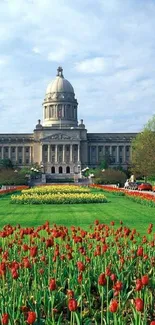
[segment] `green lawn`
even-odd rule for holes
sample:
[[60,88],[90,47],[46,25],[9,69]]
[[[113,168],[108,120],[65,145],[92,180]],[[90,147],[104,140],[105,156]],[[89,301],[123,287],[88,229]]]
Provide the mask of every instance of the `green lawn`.
[[55,223],[67,226],[71,226],[72,225],[84,227],[86,230],[88,227],[94,220],[99,219],[103,223],[108,223],[112,220],[116,221],[116,225],[118,225],[120,220],[122,220],[126,226],[137,229],[140,233],[144,234],[147,227],[149,223],[155,223],[155,208],[147,207],[131,201],[124,197],[120,197],[110,194],[106,194],[107,198],[111,201],[109,203],[95,204],[90,204],[58,205],[19,205],[10,203],[10,196],[6,196],[0,199],[0,228],[4,225],[9,223],[15,225],[19,223],[23,226],[35,226],[39,225],[43,223],[47,220],[49,220],[50,224]]

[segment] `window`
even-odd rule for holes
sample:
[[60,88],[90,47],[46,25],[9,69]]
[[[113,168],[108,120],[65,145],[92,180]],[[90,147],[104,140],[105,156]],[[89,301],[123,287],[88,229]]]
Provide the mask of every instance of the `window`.
[[55,168],[56,167],[52,166],[51,171],[52,174],[55,174]]
[[59,174],[62,174],[63,172],[61,165],[59,168]]
[[15,148],[13,148],[15,147],[11,148],[12,153],[15,153]]
[[120,163],[122,163],[122,157],[120,157],[119,160]]
[[4,147],[5,151],[5,153],[8,153],[8,147]]
[[29,153],[29,147],[26,147],[26,153]]
[[22,153],[22,149],[24,149],[22,147],[18,147],[18,152],[21,153]]
[[19,165],[20,164],[22,164],[22,159],[20,157],[18,160]]
[[26,164],[29,164],[29,158],[26,158]]
[[68,165],[66,168],[66,173],[69,174],[70,172],[70,167]]
[[45,106],[45,120],[47,117],[47,106]]

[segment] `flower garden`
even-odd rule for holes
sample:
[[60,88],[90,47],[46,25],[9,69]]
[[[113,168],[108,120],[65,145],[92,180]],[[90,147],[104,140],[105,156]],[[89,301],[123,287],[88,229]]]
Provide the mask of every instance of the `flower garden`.
[[125,196],[125,197],[130,199],[131,200],[141,204],[153,207],[155,207],[155,195],[150,193],[142,193],[138,191],[131,191],[123,189],[115,188],[115,187],[100,185],[98,185],[94,184],[96,185],[92,185],[89,187],[99,189],[103,192],[107,193],[111,193],[118,196]]
[[107,225],[96,220],[94,224],[90,226],[88,231],[78,227],[68,227],[54,225],[50,227],[49,222],[35,228],[31,227],[23,228],[19,225],[13,227],[9,225],[4,226],[0,233],[0,254],[1,258],[0,269],[0,292],[1,298],[0,312],[2,324],[55,324],[86,325],[90,324],[101,325],[107,324],[132,325],[155,325],[155,257],[154,252],[155,240],[152,223],[146,230],[146,235],[142,237],[137,233],[136,229],[131,230],[121,222],[117,229],[113,221]]
[[[152,221],[154,215],[153,211],[155,204],[154,196],[147,194],[122,190],[108,186],[94,185],[90,187],[82,187],[74,185],[54,185],[50,186],[41,186],[30,189],[23,187],[6,190],[7,198],[3,192],[1,196],[0,213],[2,204],[4,206],[3,217],[6,209],[17,210],[17,219],[21,214],[21,223],[29,214],[29,220],[24,227],[18,223],[12,227],[9,223],[0,230],[0,297],[1,301],[0,310],[0,320],[3,325],[11,324],[24,325],[28,324],[41,325],[150,325],[155,325],[155,235]],[[126,223],[120,221],[118,226],[117,214],[122,207],[122,218],[130,205],[132,213],[136,208],[140,213],[134,221],[142,223],[142,211],[148,211],[147,227],[143,236],[136,230],[137,226],[129,228],[130,219],[126,219]],[[81,226],[86,211],[96,212],[101,218],[102,222],[96,221],[88,225],[86,229]],[[60,208],[60,221],[65,212],[68,220],[64,220],[68,226],[61,226],[59,220],[54,215]],[[41,225],[45,213],[50,213],[50,220]],[[36,226],[30,226],[33,219],[38,218],[38,213],[41,213]],[[114,220],[117,220],[116,224],[110,216],[109,211],[113,211]],[[85,209],[83,203],[88,203]],[[57,219],[59,224],[52,221]],[[49,209],[49,204],[54,204]],[[136,203],[142,203],[142,207]],[[108,220],[107,224],[104,219]],[[110,209],[114,206],[114,210]]]
[[88,203],[105,203],[108,201],[107,200],[103,193],[92,193],[90,189],[86,187],[74,186],[75,185],[65,186],[66,185],[60,186],[54,185],[52,186],[37,187],[30,189],[26,190],[22,190],[21,194],[19,195],[12,195],[11,198],[12,203],[25,204],[67,204]]

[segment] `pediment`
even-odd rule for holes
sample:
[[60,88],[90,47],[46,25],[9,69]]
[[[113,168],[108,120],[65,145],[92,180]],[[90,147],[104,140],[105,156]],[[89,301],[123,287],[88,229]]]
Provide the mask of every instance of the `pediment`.
[[41,141],[46,142],[51,142],[53,140],[72,140],[76,138],[74,138],[62,133],[55,133],[57,134],[53,134],[47,137],[41,139]]

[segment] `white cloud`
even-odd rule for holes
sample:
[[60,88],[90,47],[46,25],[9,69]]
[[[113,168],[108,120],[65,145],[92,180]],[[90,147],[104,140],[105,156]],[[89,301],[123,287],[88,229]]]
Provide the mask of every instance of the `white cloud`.
[[62,64],[64,68],[64,75],[73,84],[79,104],[79,117],[84,117],[86,126],[89,131],[99,132],[133,130],[139,130],[153,114],[155,105],[155,38],[154,34],[155,26],[155,3],[151,0],[144,1],[132,0],[95,0],[76,1],[68,0],[19,0],[1,1],[0,42],[0,83],[1,87],[0,98],[0,106],[1,132],[8,132],[8,118],[12,119],[13,123],[9,124],[9,131],[16,131],[20,124],[20,131],[31,132],[36,119],[41,115],[42,110],[41,106],[47,84],[56,74],[57,65]]
[[89,73],[87,74],[92,73],[102,73],[104,71],[105,67],[105,65],[104,58],[100,57],[94,57],[96,58],[88,59],[87,59],[83,61],[76,63],[75,66],[76,70],[80,72]]
[[36,54],[40,54],[41,53],[38,47],[33,47],[32,49],[32,53],[33,52]]

